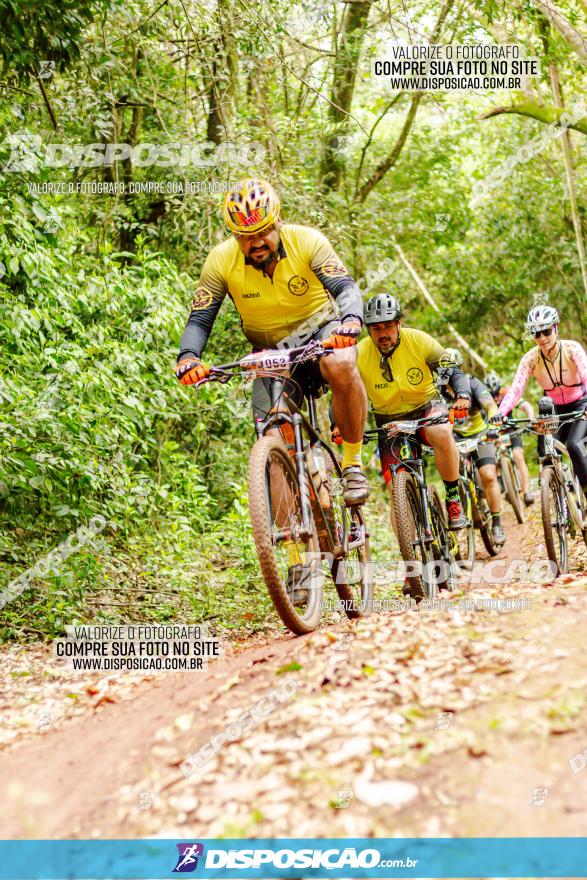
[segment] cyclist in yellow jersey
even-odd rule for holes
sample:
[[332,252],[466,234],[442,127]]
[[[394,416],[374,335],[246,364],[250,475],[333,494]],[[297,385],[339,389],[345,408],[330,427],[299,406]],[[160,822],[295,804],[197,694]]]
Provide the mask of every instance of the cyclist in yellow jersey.
[[[332,354],[296,373],[298,383],[327,384],[331,387],[333,411],[343,439],[343,492],[346,505],[362,504],[369,495],[368,483],[361,466],[361,451],[367,404],[357,365],[356,339],[363,325],[362,294],[326,237],[315,228],[281,223],[279,199],[269,182],[249,177],[226,195],[223,207],[223,217],[232,237],[212,249],[204,264],[180,347],[176,375],[182,384],[193,384],[208,375],[209,369],[200,359],[225,295],[231,298],[240,315],[243,333],[256,351],[268,347],[294,347],[315,339],[332,338],[335,349]],[[271,406],[268,380],[258,377],[253,383],[253,411],[256,419],[264,419]],[[285,390],[300,404],[298,384],[286,382]]]
[[[435,385],[433,373],[443,362],[444,348],[426,332],[402,326],[402,311],[398,300],[389,294],[379,294],[367,301],[364,316],[369,335],[359,343],[358,365],[378,427],[397,420],[408,420],[447,414],[447,408]],[[436,466],[445,484],[447,508],[450,528],[454,530],[464,528],[466,521],[460,501],[458,484],[459,458],[451,427],[448,422],[418,430],[419,439],[433,448]],[[457,367],[452,372],[450,382],[456,396],[455,407],[457,412],[466,412],[470,402],[469,382]],[[384,478],[392,492],[391,466],[397,460],[390,440],[383,439],[379,443],[381,466]]]
[[[495,546],[502,546],[505,541],[505,533],[501,524],[501,493],[498,477],[495,444],[491,441],[498,437],[497,431],[493,426],[488,429],[488,422],[498,411],[498,407],[490,391],[481,380],[474,376],[469,376],[471,395],[471,407],[467,418],[455,421],[453,428],[456,436],[469,438],[480,435],[480,439],[473,457],[479,473],[492,517],[492,533]],[[462,354],[456,349],[447,349],[450,360],[460,368],[463,362]],[[447,393],[450,399],[454,392],[448,386]]]

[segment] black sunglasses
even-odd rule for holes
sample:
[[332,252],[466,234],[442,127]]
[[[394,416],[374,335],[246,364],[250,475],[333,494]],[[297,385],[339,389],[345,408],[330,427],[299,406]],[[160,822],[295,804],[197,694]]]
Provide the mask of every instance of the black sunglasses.
[[553,332],[553,328],[551,326],[550,328],[543,330],[538,331],[534,333],[534,338],[538,338],[542,335],[546,336],[544,337],[549,337],[552,333]]

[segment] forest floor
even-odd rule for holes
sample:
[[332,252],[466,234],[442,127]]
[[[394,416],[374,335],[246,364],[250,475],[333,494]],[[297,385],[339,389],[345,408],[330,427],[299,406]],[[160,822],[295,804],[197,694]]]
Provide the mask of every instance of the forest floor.
[[[466,598],[527,598],[531,608],[517,611],[473,610],[454,609],[375,613],[357,622],[342,621],[306,637],[293,638],[282,630],[226,645],[224,656],[200,672],[99,675],[64,671],[47,645],[2,647],[3,682],[0,691],[0,837],[5,838],[262,837],[403,836],[583,836],[587,819],[587,761],[571,760],[587,748],[587,669],[585,647],[587,621],[587,554],[582,544],[571,546],[571,574],[549,583],[471,584]],[[204,766],[185,776],[181,768],[186,759],[287,679],[295,681],[295,694],[220,748]],[[508,539],[499,559],[544,559],[538,505],[534,506],[525,524],[518,525],[506,514]]]

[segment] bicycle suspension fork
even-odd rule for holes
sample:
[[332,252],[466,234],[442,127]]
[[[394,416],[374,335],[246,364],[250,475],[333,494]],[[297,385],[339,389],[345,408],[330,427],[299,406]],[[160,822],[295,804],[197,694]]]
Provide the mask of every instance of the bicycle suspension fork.
[[295,449],[294,458],[300,494],[300,500],[303,531],[301,537],[305,539],[310,537],[312,533],[312,514],[308,481],[306,458],[305,456],[303,438],[301,427],[302,423],[302,416],[298,413],[294,413],[292,417]]

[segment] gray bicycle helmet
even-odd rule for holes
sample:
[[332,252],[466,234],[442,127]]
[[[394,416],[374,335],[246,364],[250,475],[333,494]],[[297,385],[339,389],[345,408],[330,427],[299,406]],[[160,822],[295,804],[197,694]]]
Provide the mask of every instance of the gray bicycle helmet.
[[366,325],[400,319],[403,315],[400,303],[395,297],[389,294],[378,294],[371,297],[366,304],[364,314],[364,322]]
[[491,371],[484,377],[484,383],[493,396],[499,393],[502,386],[501,380],[495,371]]

